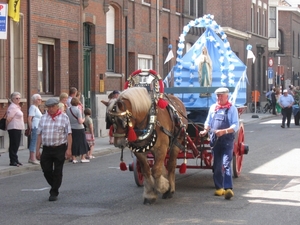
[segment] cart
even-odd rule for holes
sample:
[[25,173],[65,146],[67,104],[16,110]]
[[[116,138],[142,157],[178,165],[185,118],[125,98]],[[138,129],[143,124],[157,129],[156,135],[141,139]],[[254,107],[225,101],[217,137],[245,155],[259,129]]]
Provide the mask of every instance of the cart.
[[[204,137],[199,137],[199,132],[204,129],[204,122],[207,116],[210,106],[217,100],[214,92],[219,86],[228,87],[231,93],[230,102],[238,108],[239,117],[246,109],[247,81],[246,66],[231,49],[225,33],[221,27],[214,20],[212,15],[204,15],[204,17],[191,21],[184,27],[183,32],[180,36],[178,46],[176,64],[164,80],[165,88],[163,93],[173,94],[182,101],[189,112],[189,123],[186,129],[186,136],[185,141],[181,144],[185,147],[179,153],[177,159],[177,167],[181,173],[182,160],[188,169],[213,169],[213,156],[208,136]],[[240,125],[235,137],[232,164],[232,169],[234,177],[239,177],[241,173],[244,155],[248,154],[249,146],[245,144],[245,136],[243,123],[240,120]],[[202,27],[207,29],[199,38],[191,48],[183,56],[184,50],[184,40],[191,27]],[[211,62],[211,67],[212,75],[206,75],[211,78],[210,84],[205,86],[201,82],[201,77],[198,69],[202,68],[201,64],[203,57]],[[143,186],[143,177],[139,163],[137,159],[133,156],[133,161],[129,166],[129,170],[133,171],[135,181],[138,186]],[[147,157],[150,168],[154,162],[154,158],[152,154],[148,153]],[[168,161],[168,154],[165,159],[165,166]],[[206,51],[203,50],[205,46]],[[196,163],[191,164],[192,161]]]
[[[197,109],[190,109],[190,111],[194,111],[190,115],[194,112],[199,115],[202,115],[202,119],[196,119],[191,116],[189,120],[188,126],[186,130],[186,137],[185,142],[181,144],[186,148],[180,151],[177,157],[177,165],[176,167],[180,169],[181,165],[180,162],[186,161],[186,169],[212,169],[213,165],[213,156],[208,136],[204,137],[200,137],[199,133],[204,127],[204,122],[203,118],[206,118],[208,112],[208,108],[201,108]],[[249,150],[249,146],[244,142],[245,140],[244,126],[242,121],[240,120],[239,124],[239,128],[235,136],[233,155],[232,164],[232,169],[234,177],[236,178],[240,176],[242,169],[243,159],[245,154],[248,154]],[[166,88],[164,93],[182,93],[180,92],[189,93],[187,92],[193,93],[197,91],[201,94],[208,96],[217,88],[212,87],[208,88],[173,88]],[[133,162],[128,165],[129,171],[133,171],[134,178],[136,185],[140,187],[143,186],[143,177],[139,163],[135,156],[133,156]],[[153,155],[149,152],[147,156],[150,167],[154,164],[154,159]],[[245,112],[248,106],[241,106],[237,107],[240,119],[241,114]],[[168,154],[165,159],[165,166],[167,165],[168,159]],[[229,88],[229,90],[233,91],[233,88]]]

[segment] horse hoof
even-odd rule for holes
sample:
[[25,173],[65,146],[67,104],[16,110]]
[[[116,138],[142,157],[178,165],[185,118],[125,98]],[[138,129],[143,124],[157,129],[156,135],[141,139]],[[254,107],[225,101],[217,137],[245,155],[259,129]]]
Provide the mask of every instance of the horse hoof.
[[170,190],[166,192],[162,195],[162,199],[168,199],[173,197],[173,192],[171,192]]
[[151,204],[155,203],[156,199],[154,198],[150,199],[144,198],[144,204],[147,205],[153,205]]

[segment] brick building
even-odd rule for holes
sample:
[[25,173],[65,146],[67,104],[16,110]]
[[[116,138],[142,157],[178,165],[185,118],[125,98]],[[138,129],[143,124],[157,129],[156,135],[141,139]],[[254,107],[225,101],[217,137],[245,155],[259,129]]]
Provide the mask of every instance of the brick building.
[[[86,107],[90,107],[92,111],[96,136],[106,136],[105,121],[106,107],[99,101],[106,100],[109,93],[116,89],[122,90],[127,76],[137,69],[149,68],[158,71],[164,78],[176,62],[175,58],[164,64],[171,43],[175,54],[177,48],[178,40],[183,28],[189,21],[207,14],[213,14],[218,24],[222,26],[227,34],[232,49],[248,67],[248,75],[249,79],[248,96],[251,96],[251,91],[256,89],[262,92],[267,90],[267,80],[265,74],[267,68],[268,48],[268,0],[251,0],[241,1],[229,0],[173,0],[165,1],[143,0],[103,0],[99,1],[87,0],[45,0],[41,1],[23,0],[14,0],[20,4],[20,22],[15,22],[9,17],[7,29],[7,39],[0,40],[0,117],[7,108],[9,95],[14,91],[19,91],[22,95],[23,111],[26,119],[30,96],[35,93],[41,93],[44,102],[50,97],[58,97],[61,92],[68,92],[69,88],[73,86],[77,87],[83,95],[83,101]],[[200,28],[192,28],[186,38],[186,49],[194,43],[204,31]],[[246,48],[248,44],[253,45],[252,49],[257,58],[254,64],[246,58]],[[0,149],[7,149],[8,143],[7,132],[0,131]],[[27,148],[27,138],[23,137],[21,146]],[[0,4],[6,4],[9,0],[0,0]]]

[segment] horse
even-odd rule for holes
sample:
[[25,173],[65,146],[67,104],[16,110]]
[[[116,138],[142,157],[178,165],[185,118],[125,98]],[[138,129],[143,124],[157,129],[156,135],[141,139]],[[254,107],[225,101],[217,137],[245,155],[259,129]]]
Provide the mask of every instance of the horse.
[[[172,197],[175,191],[175,171],[177,163],[177,156],[180,150],[184,150],[183,142],[186,134],[187,120],[185,107],[180,99],[172,95],[164,95],[168,107],[162,108],[158,107],[154,99],[145,87],[132,87],[121,92],[118,98],[108,107],[109,116],[112,121],[114,128],[113,134],[114,138],[114,146],[123,149],[127,146],[133,152],[139,162],[144,180],[144,190],[143,194],[144,200],[144,204],[153,204],[156,200],[159,192],[164,200]],[[147,160],[147,154],[150,151],[154,157],[154,163],[151,168]],[[168,153],[169,159],[165,169],[165,159]]]

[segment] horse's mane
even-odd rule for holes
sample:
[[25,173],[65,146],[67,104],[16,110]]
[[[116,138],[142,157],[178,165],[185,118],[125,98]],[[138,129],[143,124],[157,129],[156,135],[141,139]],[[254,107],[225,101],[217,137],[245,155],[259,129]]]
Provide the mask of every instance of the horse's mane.
[[151,105],[151,99],[146,88],[142,87],[133,87],[127,89],[120,94],[118,99],[125,98],[123,99],[127,99],[130,101],[132,109],[132,111],[139,113],[140,112],[148,111]]

